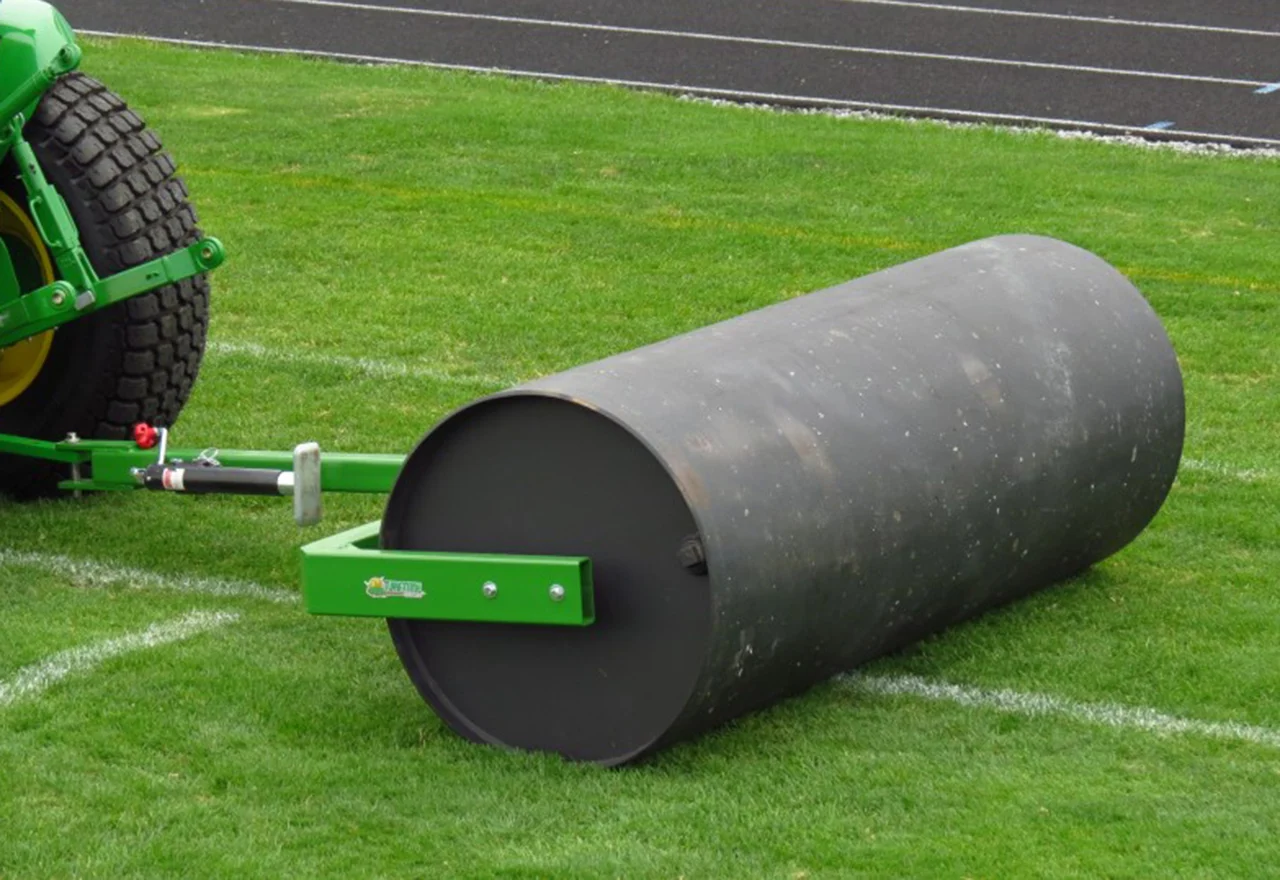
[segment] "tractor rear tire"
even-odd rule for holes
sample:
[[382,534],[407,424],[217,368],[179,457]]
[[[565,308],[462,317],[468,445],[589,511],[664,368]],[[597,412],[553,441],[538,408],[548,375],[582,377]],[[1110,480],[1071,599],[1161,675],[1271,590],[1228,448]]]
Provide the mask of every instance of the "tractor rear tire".
[[[0,405],[0,433],[60,441],[72,433],[82,438],[126,439],[138,421],[171,426],[187,400],[199,368],[206,341],[209,288],[203,275],[138,296],[54,330],[48,354],[33,381],[9,402]],[[60,79],[46,94],[24,131],[47,177],[64,198],[79,229],[82,245],[97,274],[106,276],[178,250],[198,239],[197,219],[184,184],[175,174],[175,163],[140,117],[117,95],[89,76],[74,72]],[[59,480],[67,479],[67,467],[0,454],[0,491],[21,498],[53,494]],[[25,192],[11,158],[0,169],[0,188],[25,210]],[[38,238],[31,247],[45,248]]]

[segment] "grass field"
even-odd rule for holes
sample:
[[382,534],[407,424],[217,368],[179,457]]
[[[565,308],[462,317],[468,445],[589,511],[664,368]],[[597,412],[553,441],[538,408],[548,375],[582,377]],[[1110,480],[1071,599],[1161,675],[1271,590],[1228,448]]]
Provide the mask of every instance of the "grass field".
[[[126,876],[399,877],[1275,877],[1280,853],[1280,160],[1176,155],[1025,133],[768,113],[607,89],[110,43],[90,43],[85,68],[131,99],[175,152],[208,231],[224,239],[233,257],[215,278],[214,343],[179,430],[182,443],[280,449],[310,438],[333,450],[404,452],[444,412],[491,389],[610,354],[982,236],[1021,231],[1058,236],[1100,253],[1136,281],[1166,322],[1186,373],[1189,423],[1185,467],[1162,514],[1135,544],[1081,578],[872,665],[865,679],[843,679],[618,772],[465,745],[431,714],[406,680],[380,622],[308,619],[294,600],[298,544],[380,515],[376,499],[330,498],[328,522],[300,535],[280,502],[127,495],[0,508],[0,877]],[[1206,725],[1142,724],[1144,709]],[[976,699],[949,698],[944,683],[982,690]],[[79,670],[49,684],[58,658]],[[1030,694],[1065,700],[1048,712]]]

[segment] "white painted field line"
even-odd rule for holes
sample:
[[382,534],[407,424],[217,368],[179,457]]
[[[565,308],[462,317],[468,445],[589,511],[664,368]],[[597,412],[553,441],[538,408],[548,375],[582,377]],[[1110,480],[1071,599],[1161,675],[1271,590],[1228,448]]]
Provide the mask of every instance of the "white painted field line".
[[989,709],[1031,717],[1059,717],[1082,723],[1168,735],[1189,734],[1222,740],[1241,742],[1280,748],[1280,730],[1233,722],[1207,722],[1168,715],[1151,708],[1126,706],[1112,703],[1083,703],[1049,695],[1001,689],[990,690],[963,686],[908,675],[892,676],[871,676],[853,673],[841,677],[842,682],[863,693],[890,696],[906,696],[976,708]]
[[1243,36],[1272,37],[1280,38],[1280,31],[1275,31],[1147,20],[1136,20],[1019,10],[1010,10],[926,2],[915,0],[842,0],[845,2],[951,12],[1075,22],[1082,23],[1227,34]]
[[1280,474],[1265,469],[1239,468],[1223,463],[1191,458],[1182,458],[1181,467],[1186,470],[1208,473],[1244,482],[1271,482],[1280,478]]
[[194,636],[232,623],[239,619],[239,615],[231,612],[216,612],[194,611],[180,618],[152,625],[145,630],[60,652],[38,663],[21,668],[13,677],[0,681],[0,707],[8,706],[22,699],[37,696],[51,686],[72,674],[89,671],[107,660],[127,654],[188,639]]
[[63,555],[0,549],[0,568],[15,567],[26,567],[39,569],[69,580],[73,585],[94,587],[123,586],[135,589],[151,589],[229,598],[247,598],[280,603],[293,603],[300,600],[297,594],[286,590],[272,588],[246,581],[171,575],[109,564],[87,559],[77,559]]
[[[598,84],[749,102],[909,115],[936,120],[997,124],[1001,123],[1079,129],[1104,135],[1130,135],[1144,131],[1143,126],[949,108],[852,100],[808,95],[786,94],[683,84],[564,74],[497,67],[429,62],[421,60],[332,51],[274,47],[261,45],[151,36],[143,34],[94,30],[77,30],[80,34],[92,37],[139,39],[163,44],[336,60],[372,64],[401,65],[562,82]],[[1183,137],[1216,143],[1268,148],[1280,147],[1280,139],[1178,129],[1167,129],[1157,133],[1163,138]]]
[[666,29],[601,24],[586,22],[405,7],[343,0],[272,0],[278,3],[382,13],[488,22],[504,24],[645,36],[813,51],[1002,66],[1024,69],[1037,69],[1253,87],[1265,87],[1268,82],[1197,75],[1010,59],[788,40]]
[[516,380],[486,375],[461,375],[419,364],[298,350],[286,350],[271,348],[256,343],[211,341],[207,345],[207,350],[214,355],[230,357],[244,357],[287,365],[297,365],[335,368],[379,379],[390,379],[410,377],[424,379],[444,384],[494,388],[500,388],[515,384]]

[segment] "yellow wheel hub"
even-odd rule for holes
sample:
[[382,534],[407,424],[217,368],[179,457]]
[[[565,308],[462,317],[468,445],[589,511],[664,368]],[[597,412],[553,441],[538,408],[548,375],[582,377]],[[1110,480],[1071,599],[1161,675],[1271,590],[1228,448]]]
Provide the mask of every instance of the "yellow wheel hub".
[[[38,284],[32,285],[29,289],[51,283],[56,279],[53,263],[45,245],[26,211],[7,194],[0,192],[0,234],[17,264],[20,255],[13,252],[15,248],[25,251],[26,262],[34,264],[28,275],[38,275]],[[45,363],[52,345],[54,331],[50,330],[0,350],[0,406],[7,404],[27,390],[39,374]]]

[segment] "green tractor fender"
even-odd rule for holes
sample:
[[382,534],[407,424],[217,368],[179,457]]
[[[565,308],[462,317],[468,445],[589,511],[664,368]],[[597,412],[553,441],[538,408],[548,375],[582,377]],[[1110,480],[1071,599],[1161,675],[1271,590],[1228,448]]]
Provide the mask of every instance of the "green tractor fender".
[[81,51],[75,42],[74,32],[64,17],[50,4],[41,0],[0,0],[0,125],[5,124],[19,112],[29,120],[40,97],[56,77],[73,69],[80,63]]

